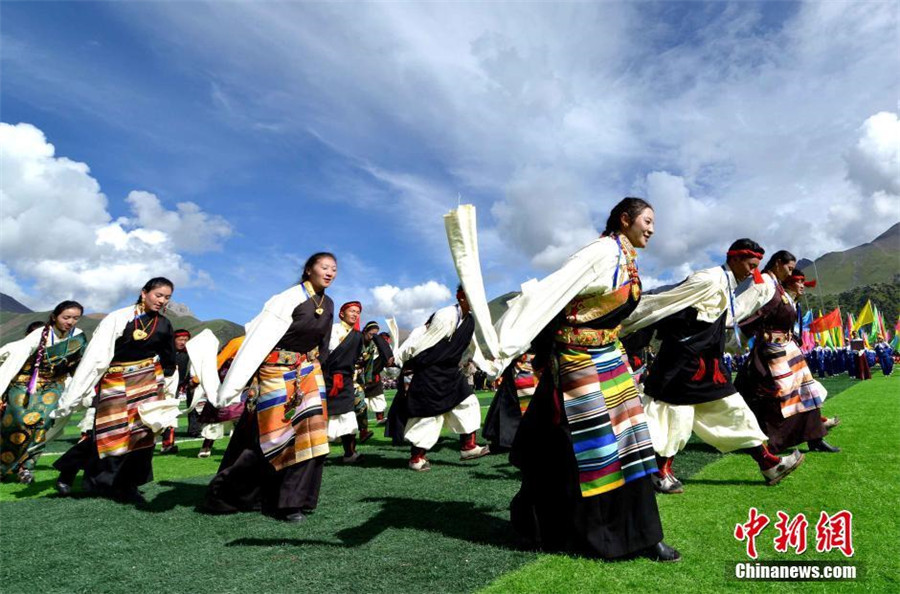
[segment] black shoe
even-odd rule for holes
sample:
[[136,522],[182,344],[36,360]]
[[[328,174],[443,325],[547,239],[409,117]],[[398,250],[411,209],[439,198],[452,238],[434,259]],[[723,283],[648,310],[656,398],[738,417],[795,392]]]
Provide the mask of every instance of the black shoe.
[[21,469],[18,474],[18,479],[19,483],[28,485],[34,483],[34,477],[31,471],[26,469]]
[[306,520],[306,516],[303,512],[298,510],[292,513],[282,516],[281,519],[286,522],[291,523],[301,523]]
[[641,556],[657,562],[677,562],[681,560],[681,556],[679,552],[662,541],[660,541],[655,545],[647,548],[639,554]]
[[808,441],[809,452],[836,453],[842,452],[840,448],[829,444],[822,439]]
[[172,446],[164,447],[162,448],[160,454],[162,455],[177,454],[179,450],[177,445],[170,445]]
[[60,480],[58,480],[55,485],[55,488],[58,494],[63,497],[69,496],[71,493],[72,487],[71,485]]

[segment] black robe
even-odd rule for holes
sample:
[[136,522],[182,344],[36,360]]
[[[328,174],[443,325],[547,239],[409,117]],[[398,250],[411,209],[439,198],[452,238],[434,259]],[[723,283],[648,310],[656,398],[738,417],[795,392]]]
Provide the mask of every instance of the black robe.
[[[323,366],[327,397],[326,404],[328,416],[335,416],[354,411],[354,399],[355,395],[354,374],[355,367],[362,353],[363,343],[363,335],[357,330],[353,329],[329,355]],[[343,379],[343,386],[334,397],[330,395],[334,384],[335,375],[340,375]]]
[[[431,417],[443,414],[453,409],[474,392],[460,369],[460,362],[472,339],[474,332],[474,318],[469,313],[464,318],[451,337],[443,339],[433,346],[423,351],[405,363],[398,381],[397,392],[388,413],[388,423],[385,430],[385,435],[392,438],[394,445],[402,445],[404,441],[404,433],[407,420],[412,417]],[[414,374],[410,383],[407,387],[404,382],[404,375]]]
[[688,405],[709,402],[724,398],[736,392],[729,375],[724,372],[724,361],[726,321],[726,312],[722,313],[716,321],[711,323],[698,320],[696,308],[688,307],[660,321],[656,327],[662,342],[659,352],[648,371],[643,391],[652,398],[674,405]]

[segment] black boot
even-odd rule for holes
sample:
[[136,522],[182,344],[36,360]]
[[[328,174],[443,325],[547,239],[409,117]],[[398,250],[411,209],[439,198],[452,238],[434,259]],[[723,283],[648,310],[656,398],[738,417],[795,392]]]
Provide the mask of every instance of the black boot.
[[681,556],[679,552],[662,541],[659,541],[656,545],[649,547],[640,553],[638,555],[647,558],[653,561],[664,562],[677,562],[681,560]]
[[824,439],[817,439],[808,441],[808,447],[810,452],[834,453],[838,453],[842,450],[839,447],[833,446],[824,441]]

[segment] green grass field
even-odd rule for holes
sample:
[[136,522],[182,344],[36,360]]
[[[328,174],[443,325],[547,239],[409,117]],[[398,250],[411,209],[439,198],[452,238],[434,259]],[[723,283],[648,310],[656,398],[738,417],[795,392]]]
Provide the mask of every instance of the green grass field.
[[[675,470],[685,483],[686,494],[658,498],[667,541],[681,551],[685,559],[679,564],[657,564],[644,560],[610,563],[520,550],[508,522],[508,504],[518,487],[517,472],[502,455],[467,463],[458,461],[458,441],[448,435],[433,452],[431,473],[413,473],[406,469],[407,451],[377,437],[360,448],[365,457],[357,466],[343,466],[335,449],[326,467],[319,507],[302,525],[290,525],[253,513],[228,516],[207,516],[196,511],[226,443],[218,441],[216,455],[203,461],[195,458],[201,442],[182,440],[179,455],[154,458],[156,481],[143,489],[151,504],[141,510],[98,498],[58,498],[51,489],[56,476],[49,464],[70,444],[63,440],[53,444],[39,463],[35,485],[0,485],[0,592],[36,592],[454,592],[745,591],[900,591],[900,555],[893,549],[899,535],[897,506],[900,476],[900,381],[880,376],[862,384],[842,377],[824,380],[831,395],[823,410],[844,420],[827,439],[845,450],[838,455],[808,454],[806,464],[777,487],[765,487],[753,462],[745,455],[721,455],[700,443],[693,443],[677,458]],[[774,552],[772,524],[757,541],[761,560],[845,561],[841,552],[816,553],[814,526],[820,511],[850,510],[854,515],[853,535],[859,578],[852,582],[744,582],[731,578],[735,562],[745,561],[744,544],[733,537],[735,524],[745,522],[751,506],[774,518],[777,511],[807,514],[810,550],[800,556]],[[485,411],[491,394],[479,394]],[[74,440],[76,429],[68,427],[65,439]]]

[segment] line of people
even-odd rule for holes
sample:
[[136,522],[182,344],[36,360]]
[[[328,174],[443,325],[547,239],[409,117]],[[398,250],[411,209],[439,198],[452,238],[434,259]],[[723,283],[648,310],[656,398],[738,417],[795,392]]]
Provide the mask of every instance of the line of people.
[[[791,335],[797,310],[789,288],[796,257],[778,251],[759,274],[764,249],[751,239],[738,239],[729,248],[723,265],[695,272],[677,286],[656,294],[643,294],[635,250],[647,247],[655,226],[653,206],[639,198],[625,198],[611,210],[604,233],[543,280],[526,283],[499,319],[491,321],[481,278],[473,207],[463,206],[446,216],[448,235],[460,282],[455,304],[437,311],[394,352],[373,321],[360,330],[361,303],[344,303],[334,323],[334,304],[326,292],[337,276],[337,258],[323,251],[309,257],[299,283],[267,301],[238,344],[209,348],[179,370],[173,328],[163,314],[175,287],[164,277],[146,283],[134,305],[113,312],[101,322],[87,348],[74,327],[82,311],[76,302],[62,302],[42,329],[29,334],[0,367],[0,379],[15,416],[3,415],[3,468],[24,474],[34,467],[4,445],[38,438],[37,430],[22,437],[7,427],[28,426],[34,396],[57,407],[41,417],[41,443],[56,418],[56,431],[77,408],[92,406],[96,411],[91,434],[56,461],[59,493],[70,493],[77,472],[84,471],[84,489],[122,501],[144,504],[139,487],[151,480],[155,437],[178,422],[178,388],[193,392],[189,406],[194,429],[203,422],[201,456],[208,455],[225,422],[236,423],[222,461],[205,494],[204,509],[215,514],[257,510],[289,522],[301,522],[316,508],[329,442],[341,441],[345,464],[359,460],[357,445],[371,437],[366,409],[371,408],[395,445],[410,444],[409,469],[429,470],[428,454],[445,427],[460,436],[460,459],[472,461],[491,452],[475,440],[481,424],[480,405],[460,366],[471,358],[503,382],[489,413],[485,436],[510,452],[510,462],[521,470],[522,486],[511,505],[512,524],[535,547],[610,559],[642,556],[661,561],[678,561],[681,554],[665,543],[654,494],[684,491],[672,468],[674,459],[693,433],[723,452],[743,450],[755,461],[766,483],[774,486],[805,461],[800,451],[776,454],[806,440],[812,451],[837,451],[825,442],[820,410],[827,393],[812,377]],[[738,337],[755,335],[754,349],[736,389],[723,367],[727,327]],[[639,349],[656,333],[661,347],[638,384],[622,342]],[[397,394],[387,415],[380,375],[386,366],[401,367]],[[75,369],[67,388],[61,383]]]

